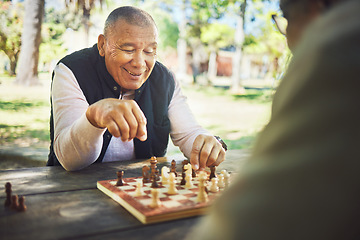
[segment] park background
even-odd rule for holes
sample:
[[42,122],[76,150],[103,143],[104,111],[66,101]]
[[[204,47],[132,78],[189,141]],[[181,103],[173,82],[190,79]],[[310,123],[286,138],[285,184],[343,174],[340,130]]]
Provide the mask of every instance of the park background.
[[[158,25],[160,36],[160,46],[158,52],[158,60],[167,66],[181,83],[184,94],[188,97],[188,103],[199,123],[215,135],[221,136],[229,146],[229,154],[241,155],[248,154],[258,133],[266,124],[270,116],[272,99],[290,56],[285,39],[277,30],[271,19],[271,14],[280,14],[278,0],[157,0],[117,0],[34,0],[16,1],[0,1],[0,169],[10,169],[45,165],[49,147],[49,129],[51,73],[57,62],[67,54],[95,44],[108,14],[117,7],[124,5],[133,5],[148,11],[154,18]],[[177,155],[181,152],[170,143],[168,155]]]

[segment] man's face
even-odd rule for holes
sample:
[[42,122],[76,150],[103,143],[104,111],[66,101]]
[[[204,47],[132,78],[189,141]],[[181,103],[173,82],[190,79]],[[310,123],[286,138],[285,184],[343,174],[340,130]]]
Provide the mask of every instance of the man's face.
[[136,25],[132,25],[121,19],[116,22],[114,27],[110,30],[106,37],[104,35],[100,35],[98,39],[98,44],[99,54],[104,57],[107,70],[117,83],[125,90],[135,90],[141,87],[143,83],[147,80],[153,69],[156,60],[157,38],[157,28],[153,25],[146,27],[141,27]]

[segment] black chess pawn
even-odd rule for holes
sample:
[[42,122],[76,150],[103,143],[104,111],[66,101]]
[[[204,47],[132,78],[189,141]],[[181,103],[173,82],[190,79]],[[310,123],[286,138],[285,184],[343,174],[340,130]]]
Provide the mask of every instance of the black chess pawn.
[[12,195],[11,183],[9,182],[8,181],[5,185],[6,199],[4,205],[6,207],[10,207],[11,203],[11,193]]
[[152,177],[152,183],[151,188],[159,188],[159,186],[156,180],[157,176],[155,175],[153,176]]
[[117,186],[123,186],[124,184],[123,180],[122,180],[124,173],[124,171],[118,171],[117,173],[117,177],[118,179],[116,185]]
[[210,172],[209,180],[213,179],[211,178],[216,178],[217,177],[215,172],[216,170],[216,166],[210,166],[211,174]]
[[185,185],[186,183],[186,178],[185,180],[186,174],[184,171],[182,174],[182,179],[180,183],[180,185]]
[[18,210],[19,206],[18,197],[18,195],[12,195],[11,198],[11,203],[10,208],[14,210]]
[[173,160],[171,162],[170,172],[172,172],[176,175],[174,176],[177,177],[176,166],[176,162],[177,161]]
[[18,208],[17,210],[21,212],[23,212],[27,210],[27,208],[25,204],[25,198],[24,196],[20,196],[19,199],[19,203]]

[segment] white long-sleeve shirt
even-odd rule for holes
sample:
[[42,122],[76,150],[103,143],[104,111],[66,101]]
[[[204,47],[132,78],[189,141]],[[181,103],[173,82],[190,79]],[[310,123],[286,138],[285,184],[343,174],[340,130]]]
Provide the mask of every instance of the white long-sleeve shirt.
[[[103,142],[103,135],[106,129],[100,129],[93,126],[86,117],[86,111],[89,105],[72,71],[64,64],[60,63],[56,67],[54,71],[54,77],[52,85],[52,97],[54,128],[54,151],[61,165],[67,170],[77,170],[85,167],[96,161],[100,154]],[[196,137],[200,134],[204,134],[208,135],[210,134],[197,123],[186,101],[186,97],[182,93],[179,84],[175,79],[175,88],[174,93],[168,108],[168,116],[170,121],[171,127],[170,135],[174,145],[179,147],[182,152],[186,157],[190,157],[193,143]],[[133,141],[124,142],[119,138],[112,137],[102,162],[135,159],[134,145]],[[122,99],[129,100],[134,99],[134,91],[130,91],[122,96]]]

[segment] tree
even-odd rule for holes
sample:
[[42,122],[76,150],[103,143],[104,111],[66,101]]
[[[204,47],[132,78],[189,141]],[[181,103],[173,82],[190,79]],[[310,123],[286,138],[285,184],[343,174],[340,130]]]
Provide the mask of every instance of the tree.
[[19,65],[17,70],[17,74],[16,83],[23,85],[35,85],[39,83],[38,76],[39,49],[41,41],[41,26],[44,13],[44,6],[45,0],[33,0],[35,1],[25,0],[25,13],[23,29],[21,40],[22,44],[21,50],[19,58]]
[[23,22],[22,18],[23,12],[23,8],[22,4],[13,4],[10,2],[0,2],[0,48],[6,55],[9,59],[10,65],[10,69],[7,70],[10,75],[14,75],[16,72],[16,67],[20,51],[21,43],[21,34]]
[[[241,61],[242,55],[242,49],[245,38],[244,28],[245,18],[245,14],[247,2],[247,0],[243,0],[240,4],[236,18],[237,18],[236,28],[234,40],[235,52],[232,63],[232,84],[231,89],[232,93],[237,94],[242,94],[246,91],[245,90],[241,83],[240,70]],[[234,7],[238,6],[237,2]]]
[[[85,33],[85,43],[87,47],[89,44],[89,33],[91,25],[92,25],[90,20],[91,12],[94,9],[96,0],[65,0],[66,6],[69,8],[75,8],[77,12],[78,11],[81,10],[82,14],[82,23],[84,27]],[[99,0],[101,7],[104,1],[105,0]]]
[[208,67],[208,78],[210,81],[217,76],[217,67],[216,60],[219,49],[232,45],[234,38],[234,29],[226,24],[221,24],[216,22],[205,26],[201,29],[201,34],[200,38],[203,43],[207,45],[210,52],[209,62]]
[[211,20],[218,19],[222,17],[226,12],[229,2],[230,1],[224,0],[191,0],[191,4],[192,12],[191,17],[188,24],[187,33],[187,39],[188,43],[192,50],[192,60],[191,65],[193,72],[193,83],[196,83],[196,78],[200,71],[202,57],[204,49],[204,44],[199,37],[204,29],[211,24]]

